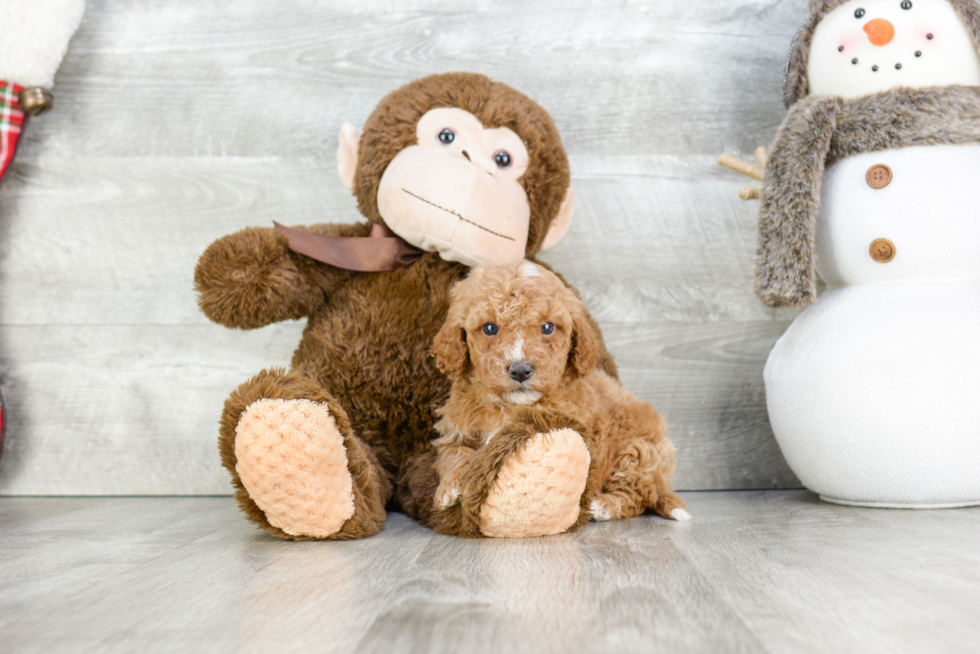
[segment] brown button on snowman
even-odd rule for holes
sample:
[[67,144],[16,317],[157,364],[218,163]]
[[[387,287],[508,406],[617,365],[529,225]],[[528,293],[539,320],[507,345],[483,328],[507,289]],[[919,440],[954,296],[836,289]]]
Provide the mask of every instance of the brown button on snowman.
[[[755,287],[758,297],[773,308],[806,307],[772,349],[764,372],[772,429],[788,462],[804,484],[827,501],[871,506],[928,507],[980,504],[980,259],[972,247],[980,238],[980,96],[980,4],[975,0],[810,0],[810,16],[791,50],[785,89],[789,112],[764,163]],[[816,274],[826,282],[826,290],[816,298]]]
[[877,164],[868,169],[866,176],[866,180],[869,186],[876,189],[886,188],[892,179],[892,173],[889,167],[883,164]]

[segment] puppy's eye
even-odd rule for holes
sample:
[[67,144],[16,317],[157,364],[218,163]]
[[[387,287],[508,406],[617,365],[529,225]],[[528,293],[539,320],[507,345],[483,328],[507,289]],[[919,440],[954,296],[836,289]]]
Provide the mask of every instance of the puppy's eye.
[[908,10],[912,8],[912,2],[909,0],[904,0],[900,5],[903,10]]
[[451,129],[445,128],[438,134],[438,138],[441,143],[446,145],[450,144],[454,141],[455,137],[455,132]]
[[493,322],[489,322],[483,326],[482,330],[484,334],[491,337],[496,335],[499,330],[497,325]]
[[511,163],[511,158],[508,152],[501,150],[495,153],[494,160],[498,167],[503,168],[507,168]]
[[855,12],[854,14],[855,18],[859,19],[864,16],[866,12],[863,8],[858,8]]
[[548,322],[543,325],[541,330],[544,335],[551,335],[555,331],[555,327],[552,323]]

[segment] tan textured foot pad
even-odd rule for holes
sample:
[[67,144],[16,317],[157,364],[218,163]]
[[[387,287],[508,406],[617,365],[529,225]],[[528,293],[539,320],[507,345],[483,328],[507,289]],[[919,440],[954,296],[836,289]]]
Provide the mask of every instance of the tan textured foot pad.
[[572,429],[561,429],[531,437],[523,450],[506,461],[488,495],[480,514],[482,533],[487,536],[512,538],[545,536],[564,532],[576,522],[579,516],[581,496],[585,489],[590,462],[590,454],[580,435]]
[[292,535],[325,538],[337,532],[354,513],[353,487],[343,438],[326,406],[307,400],[264,399],[252,403],[242,415],[236,430],[235,452],[237,459],[236,470],[249,495],[264,513],[271,524]]

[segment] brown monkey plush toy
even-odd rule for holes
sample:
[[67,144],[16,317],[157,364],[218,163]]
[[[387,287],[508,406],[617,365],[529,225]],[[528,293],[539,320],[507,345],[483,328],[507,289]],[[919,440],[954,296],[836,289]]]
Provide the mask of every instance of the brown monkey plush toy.
[[[281,320],[307,318],[308,323],[289,370],[267,369],[239,387],[225,403],[218,440],[223,463],[231,474],[238,502],[248,518],[276,537],[293,540],[362,538],[377,532],[385,520],[386,506],[399,507],[426,525],[449,535],[482,536],[487,507],[516,507],[512,534],[529,535],[521,517],[527,508],[541,521],[541,511],[573,516],[561,528],[570,531],[589,518],[588,502],[595,491],[588,460],[554,451],[555,475],[579,479],[582,496],[552,498],[547,477],[537,487],[499,489],[485,473],[463,483],[461,502],[444,510],[435,506],[434,410],[446,401],[451,386],[429,353],[446,315],[452,286],[478,264],[501,264],[532,256],[560,240],[571,222],[573,198],[567,159],[551,117],[538,105],[514,89],[477,74],[455,73],[425,77],[394,91],[382,100],[361,131],[346,123],[342,129],[337,161],[342,179],[354,193],[366,222],[294,228],[249,228],[215,241],[201,257],[194,276],[201,309],[212,320],[230,328],[253,329]],[[519,471],[524,443],[555,430],[573,428],[590,444],[589,430],[568,416],[528,408],[521,421],[482,455],[496,458],[481,469]],[[615,377],[616,368],[599,337],[599,367]]]

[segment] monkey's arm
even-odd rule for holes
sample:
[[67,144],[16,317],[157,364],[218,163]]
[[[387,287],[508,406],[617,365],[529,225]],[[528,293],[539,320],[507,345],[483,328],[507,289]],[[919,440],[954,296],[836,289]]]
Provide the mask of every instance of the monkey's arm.
[[[332,292],[357,273],[320,263],[290,250],[287,238],[272,228],[247,228],[221,238],[212,243],[202,255],[195,270],[195,287],[199,295],[199,306],[209,319],[224,326],[240,329],[253,329],[275,322],[309,316]],[[298,229],[318,234],[334,236],[367,236],[370,226],[363,224],[327,224]]]
[[822,179],[842,102],[838,97],[819,96],[799,101],[792,106],[778,133],[769,154],[762,190],[758,230],[759,234],[754,287],[757,295],[764,303],[773,308],[804,307],[816,298],[816,281],[813,250],[816,218],[819,210]]

